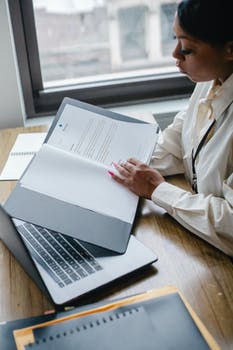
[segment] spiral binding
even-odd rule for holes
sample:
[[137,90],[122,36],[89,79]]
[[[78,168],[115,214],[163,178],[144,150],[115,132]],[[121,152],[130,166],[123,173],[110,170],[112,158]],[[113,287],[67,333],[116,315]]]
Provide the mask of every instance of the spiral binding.
[[42,339],[36,339],[34,343],[29,343],[28,346],[31,347],[52,341],[55,339],[58,339],[64,337],[70,336],[76,333],[79,333],[83,331],[86,331],[95,327],[98,327],[109,322],[113,322],[121,319],[122,318],[129,317],[140,311],[140,308],[133,308],[128,310],[120,312],[114,314],[106,315],[94,321],[91,321],[78,326],[72,328],[68,331],[66,331],[52,335],[51,335],[47,338],[43,337]]
[[12,152],[11,151],[10,156],[22,156],[29,155],[33,155],[37,152],[30,151],[26,151],[24,152]]

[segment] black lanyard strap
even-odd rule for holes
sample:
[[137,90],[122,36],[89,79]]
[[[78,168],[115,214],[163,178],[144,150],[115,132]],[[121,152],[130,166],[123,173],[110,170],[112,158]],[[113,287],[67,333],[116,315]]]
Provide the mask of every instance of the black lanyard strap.
[[204,145],[207,138],[211,130],[216,122],[215,118],[213,121],[202,138],[197,148],[195,153],[194,154],[194,149],[192,149],[192,165],[193,179],[192,188],[196,193],[198,192],[197,185],[197,178],[195,166],[195,162],[198,155],[200,151]]

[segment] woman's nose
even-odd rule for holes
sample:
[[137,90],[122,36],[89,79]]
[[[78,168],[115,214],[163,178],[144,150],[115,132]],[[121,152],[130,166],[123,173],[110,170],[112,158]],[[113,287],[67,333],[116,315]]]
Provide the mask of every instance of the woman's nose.
[[178,42],[174,49],[172,53],[173,58],[181,60],[185,58],[184,57],[181,52],[181,48],[179,43]]

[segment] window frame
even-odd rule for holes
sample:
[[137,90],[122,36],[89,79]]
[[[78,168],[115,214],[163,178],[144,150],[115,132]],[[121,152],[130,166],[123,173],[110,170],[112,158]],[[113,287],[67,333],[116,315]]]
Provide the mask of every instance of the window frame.
[[189,96],[192,92],[195,84],[187,78],[179,73],[156,74],[110,80],[101,82],[85,83],[44,89],[41,72],[33,6],[33,0],[8,0],[17,57],[22,87],[26,113],[28,118],[32,117],[55,114],[64,97],[69,97],[99,106],[110,107],[127,104],[127,105],[162,100],[182,98]]

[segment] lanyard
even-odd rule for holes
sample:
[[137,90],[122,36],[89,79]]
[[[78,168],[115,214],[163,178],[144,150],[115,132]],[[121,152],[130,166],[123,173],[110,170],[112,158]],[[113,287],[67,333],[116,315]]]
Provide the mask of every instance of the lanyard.
[[196,193],[198,192],[197,185],[197,178],[195,166],[195,162],[197,157],[205,142],[211,130],[216,122],[216,120],[213,120],[213,121],[202,138],[197,148],[195,153],[194,154],[194,149],[192,149],[192,165],[193,179],[192,188]]

